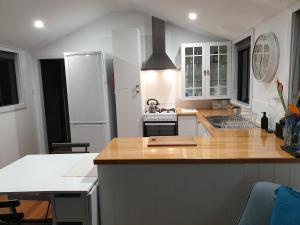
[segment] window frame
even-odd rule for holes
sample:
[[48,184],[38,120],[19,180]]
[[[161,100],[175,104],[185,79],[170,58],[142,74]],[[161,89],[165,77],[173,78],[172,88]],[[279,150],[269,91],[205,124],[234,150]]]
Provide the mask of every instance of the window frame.
[[[233,74],[232,83],[232,91],[231,95],[232,97],[230,103],[244,108],[251,109],[252,105],[253,93],[253,80],[252,59],[252,55],[254,44],[254,28],[251,28],[246,32],[234,40],[233,39],[232,46],[232,76]],[[238,71],[238,51],[237,44],[242,41],[250,36],[251,41],[250,52],[250,78],[249,83],[250,81],[249,90],[249,103],[247,104],[241,101],[237,101]]]
[[17,90],[19,103],[17,104],[4,106],[0,106],[0,113],[2,113],[20,110],[26,108],[24,95],[23,90],[23,67],[22,69],[23,61],[23,57],[24,52],[18,49],[13,48],[9,47],[1,46],[0,44],[0,51],[10,52],[13,53],[17,54],[17,58],[15,64],[16,76]]
[[291,15],[290,37],[290,57],[289,62],[290,60],[289,75],[289,84],[288,97],[288,101],[291,102],[296,103],[295,95],[294,97],[293,94],[293,88],[294,76],[295,74],[293,73],[295,68],[294,67],[295,54],[297,53],[295,49],[295,47],[298,43],[295,42],[300,40],[294,40],[295,33],[294,35],[295,29],[294,31],[295,21],[296,13],[300,13],[300,5],[299,8],[295,8],[295,9],[291,11]]

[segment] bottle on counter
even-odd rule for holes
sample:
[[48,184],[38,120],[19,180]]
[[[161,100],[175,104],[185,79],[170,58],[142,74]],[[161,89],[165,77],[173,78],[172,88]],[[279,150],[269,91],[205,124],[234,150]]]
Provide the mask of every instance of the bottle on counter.
[[266,129],[264,130],[268,131],[268,119],[266,115],[266,112],[261,112],[263,113],[263,117],[261,119],[261,129]]

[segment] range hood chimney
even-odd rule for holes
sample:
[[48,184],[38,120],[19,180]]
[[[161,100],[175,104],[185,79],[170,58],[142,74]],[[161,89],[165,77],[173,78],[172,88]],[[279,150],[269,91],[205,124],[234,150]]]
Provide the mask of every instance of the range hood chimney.
[[165,21],[159,19],[154,17],[152,17],[152,35],[153,53],[149,58],[143,65],[141,69],[142,70],[162,70],[173,69],[177,69],[176,67],[166,53],[165,48]]

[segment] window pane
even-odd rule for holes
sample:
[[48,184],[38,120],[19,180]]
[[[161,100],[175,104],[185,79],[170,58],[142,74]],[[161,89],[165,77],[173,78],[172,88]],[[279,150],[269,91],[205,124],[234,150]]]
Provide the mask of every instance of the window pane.
[[218,94],[218,88],[210,88],[210,95],[213,96],[217,96]]
[[185,95],[186,97],[193,96],[193,89],[185,89]]
[[215,56],[210,56],[210,85],[211,87],[215,87],[218,86],[218,57],[217,55]]
[[220,54],[227,54],[227,46],[220,46],[219,49]]
[[227,87],[220,87],[219,90],[219,95],[227,95]]
[[186,57],[185,60],[185,88],[192,88],[193,86],[193,58],[191,57]]
[[227,86],[227,55],[220,55],[219,73],[220,77],[220,86]]
[[195,47],[194,50],[194,55],[202,55],[202,47]]
[[193,55],[193,48],[191,47],[187,47],[189,48],[185,48],[185,55],[191,55],[189,56]]
[[18,104],[19,102],[17,86],[16,70],[15,65],[16,67],[17,54],[15,53],[0,51],[0,106],[4,106]]
[[216,88],[210,88],[210,95],[213,96],[222,96],[227,95],[227,87],[218,87]]
[[210,46],[210,54],[218,54],[218,46]]
[[194,96],[202,96],[202,89],[194,89]]
[[202,56],[196,56],[194,59],[194,87],[202,87]]

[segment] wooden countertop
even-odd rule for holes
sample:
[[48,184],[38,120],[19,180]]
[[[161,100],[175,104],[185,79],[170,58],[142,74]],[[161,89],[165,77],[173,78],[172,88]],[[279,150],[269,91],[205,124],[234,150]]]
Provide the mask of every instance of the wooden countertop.
[[246,162],[250,163],[255,162],[273,163],[300,162],[300,159],[296,159],[289,154],[281,150],[282,141],[272,134],[257,136],[256,135],[239,137],[235,136],[209,137],[196,137],[197,146],[156,147],[147,147],[148,138],[115,138],[97,157],[94,161],[95,164],[124,164],[139,163],[143,164],[150,163],[233,163],[242,163]]
[[176,111],[178,116],[197,116],[197,118],[198,122],[203,124],[212,136],[245,136],[258,135],[262,135],[269,134],[265,131],[258,128],[250,128],[252,129],[245,128],[231,129],[219,128],[215,128],[205,117],[209,116],[213,116],[224,115],[224,116],[229,115],[229,111],[227,110],[198,110],[195,112],[190,112],[180,108],[177,108]]
[[229,112],[226,110],[199,110],[196,112],[185,112],[177,109],[178,116],[188,115],[186,116],[196,115],[198,119],[209,131],[213,135],[210,137],[195,137],[198,146],[147,147],[148,138],[137,137],[131,138],[115,138],[97,157],[94,161],[95,164],[140,164],[163,163],[259,163],[299,163],[300,160],[280,149],[283,144],[283,140],[277,138],[274,134],[270,134],[258,128],[250,129],[245,128],[239,129],[226,129],[214,128],[205,118],[206,116],[223,115]]

